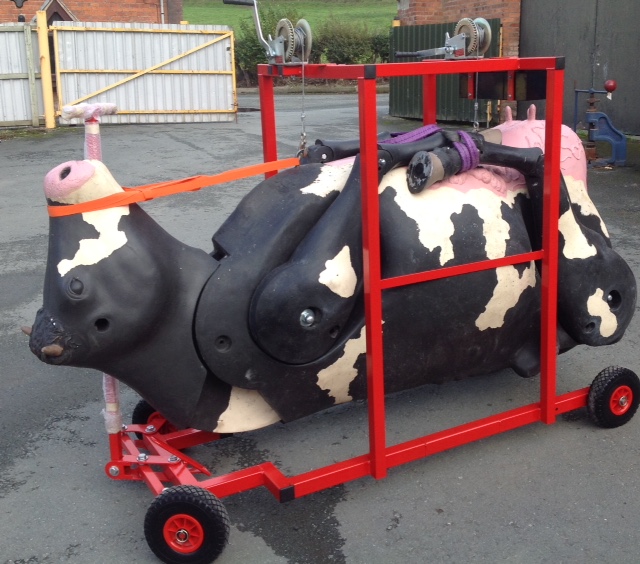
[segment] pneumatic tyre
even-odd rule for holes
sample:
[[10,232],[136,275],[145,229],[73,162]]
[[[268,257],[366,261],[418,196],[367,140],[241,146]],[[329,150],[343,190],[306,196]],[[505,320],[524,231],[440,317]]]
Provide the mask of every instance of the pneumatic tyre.
[[218,498],[205,489],[190,485],[181,485],[168,488],[156,498],[147,511],[144,524],[145,537],[150,548],[159,559],[168,564],[209,564],[219,556],[227,545],[230,528],[230,521],[225,507]]
[[612,366],[601,371],[594,380],[589,391],[587,408],[590,418],[598,425],[605,428],[615,428],[628,422],[633,416],[637,410],[640,402],[640,380],[636,374],[627,368]]

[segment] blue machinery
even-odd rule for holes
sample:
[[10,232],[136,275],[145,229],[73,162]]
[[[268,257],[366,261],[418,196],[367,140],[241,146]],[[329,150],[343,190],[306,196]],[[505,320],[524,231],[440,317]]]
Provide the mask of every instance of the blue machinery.
[[[604,84],[605,90],[596,90],[592,88],[587,90],[575,89],[574,108],[574,132],[577,128],[578,114],[578,99],[580,93],[588,93],[589,97],[587,101],[588,107],[585,114],[588,130],[588,139],[585,143],[585,150],[588,162],[593,166],[604,165],[625,166],[626,162],[627,148],[626,136],[613,126],[607,114],[598,111],[596,105],[599,101],[594,94],[609,94],[616,89],[616,81],[608,80]],[[595,142],[606,141],[611,145],[612,153],[610,159],[597,159]]]

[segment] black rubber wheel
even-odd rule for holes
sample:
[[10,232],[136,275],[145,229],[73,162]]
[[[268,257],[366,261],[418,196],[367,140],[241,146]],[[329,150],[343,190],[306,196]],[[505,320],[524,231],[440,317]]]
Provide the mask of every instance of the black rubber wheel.
[[190,485],[182,485],[168,488],[157,497],[148,509],[144,524],[144,532],[149,547],[159,559],[168,564],[210,564],[222,553],[228,542],[230,522],[226,509],[218,498],[205,489]]
[[587,407],[589,415],[593,422],[604,428],[615,428],[628,422],[633,416],[637,410],[640,402],[640,380],[636,374],[627,368],[612,366],[603,370],[596,376],[590,388]]
[[[178,430],[170,422],[166,421],[162,415],[152,406],[145,400],[141,399],[134,408],[131,419],[132,424],[147,425],[154,425],[160,433],[164,434]],[[137,438],[141,439],[142,437],[141,433],[136,433]],[[160,428],[157,428],[160,419],[162,419],[162,423],[160,424]]]
[[150,405],[146,400],[142,399],[136,404],[133,410],[132,415],[132,424],[146,424],[152,414],[154,414],[157,410]]

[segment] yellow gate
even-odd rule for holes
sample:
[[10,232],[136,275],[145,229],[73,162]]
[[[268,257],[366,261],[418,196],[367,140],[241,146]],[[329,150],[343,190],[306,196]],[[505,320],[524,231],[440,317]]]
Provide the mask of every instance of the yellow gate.
[[56,79],[55,87],[57,106],[55,115],[60,116],[63,106],[83,103],[115,103],[119,109],[117,115],[102,117],[103,123],[151,123],[218,122],[235,120],[237,113],[237,101],[233,37],[233,32],[226,26],[159,24],[54,22],[51,27],[54,50],[52,62]]

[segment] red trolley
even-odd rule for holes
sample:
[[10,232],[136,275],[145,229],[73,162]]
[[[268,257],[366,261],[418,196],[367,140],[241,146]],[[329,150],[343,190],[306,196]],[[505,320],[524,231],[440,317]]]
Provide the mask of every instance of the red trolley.
[[[229,532],[229,519],[219,498],[264,486],[282,503],[362,477],[385,478],[389,469],[433,454],[535,422],[553,423],[560,414],[587,406],[599,423],[612,427],[623,423],[632,416],[639,399],[625,369],[610,368],[603,371],[591,386],[560,395],[556,392],[556,337],[558,266],[558,221],[560,178],[560,147],[563,98],[564,58],[549,57],[449,60],[363,65],[298,65],[262,65],[258,66],[261,107],[264,162],[258,173],[275,174],[278,164],[274,94],[274,80],[280,76],[330,80],[345,79],[357,81],[362,169],[361,176],[367,359],[369,453],[293,476],[284,475],[271,461],[215,477],[201,464],[183,453],[183,449],[219,439],[221,435],[192,429],[176,430],[158,413],[143,409],[134,416],[134,422],[109,435],[111,459],[105,466],[107,475],[114,480],[143,480],[157,497],[150,507],[145,522],[145,533],[151,549],[166,562],[210,562],[224,550]],[[505,73],[507,88],[514,88],[514,76],[519,72],[535,72],[546,80],[546,134],[544,188],[543,247],[539,251],[387,279],[381,278],[377,153],[376,80],[382,78],[417,76],[423,78],[423,123],[436,123],[436,77],[445,74]],[[541,372],[539,401],[395,445],[387,445],[383,363],[382,294],[386,289],[532,261],[542,262]],[[107,404],[118,404],[112,396]]]

